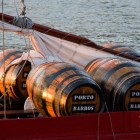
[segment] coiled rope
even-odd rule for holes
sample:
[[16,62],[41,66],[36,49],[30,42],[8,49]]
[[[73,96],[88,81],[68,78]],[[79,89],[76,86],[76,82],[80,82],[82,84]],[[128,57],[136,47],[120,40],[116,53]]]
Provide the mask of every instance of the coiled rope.
[[14,17],[12,24],[21,28],[24,28],[31,29],[33,25],[34,24],[30,18],[23,16],[25,17],[23,17],[17,16],[19,17]]

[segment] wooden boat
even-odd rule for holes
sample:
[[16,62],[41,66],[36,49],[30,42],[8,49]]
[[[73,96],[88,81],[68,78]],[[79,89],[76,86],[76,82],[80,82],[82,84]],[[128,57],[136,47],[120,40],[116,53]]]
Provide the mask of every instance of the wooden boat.
[[[23,110],[19,111],[14,110],[7,111],[7,119],[0,119],[0,125],[1,129],[0,136],[1,139],[29,139],[33,140],[34,139],[48,139],[63,140],[63,139],[67,140],[71,139],[76,140],[78,139],[83,140],[100,140],[98,139],[105,140],[134,140],[132,139],[140,140],[140,113],[139,109],[140,101],[140,89],[135,89],[135,85],[131,90],[131,85],[127,91],[132,90],[136,92],[134,96],[135,100],[132,100],[135,106],[132,110],[129,108],[122,110],[117,110],[109,112],[108,110],[89,113],[75,114],[64,116],[58,115],[57,117],[52,115],[54,117],[38,117],[38,111],[35,111],[34,114],[32,112],[24,111]],[[101,56],[104,56],[107,60],[109,55],[112,63],[112,59],[116,63],[119,57],[119,64],[120,63],[124,64],[120,59],[123,59],[124,62],[132,62],[135,64],[131,66],[133,67],[138,66],[138,68],[134,69],[135,74],[139,72],[139,64],[140,60],[139,55],[131,50],[127,54],[125,50],[123,53],[116,49],[113,49],[110,45],[100,46],[89,40],[85,38],[53,29],[37,24],[32,25],[32,29],[43,33],[49,35],[50,38],[58,40],[61,39],[64,43],[68,41],[73,44],[78,44],[82,49],[87,48],[91,51],[92,49],[92,54],[84,58],[86,60],[81,63],[77,58],[72,61],[68,58],[65,62],[72,62],[82,67],[88,66],[85,69],[91,70],[92,65],[90,65],[91,60],[93,60],[92,64],[98,59],[102,59]],[[11,24],[14,17],[1,13],[0,16],[0,20],[4,19],[4,21]],[[124,48],[118,45],[114,48]],[[37,75],[36,71],[31,75]],[[117,82],[121,81],[120,76]],[[3,116],[3,111],[0,115]],[[121,75],[123,76],[126,74],[124,73]],[[102,71],[106,72],[103,68]],[[135,82],[138,79],[134,79]],[[96,57],[94,57],[96,52]],[[32,88],[30,86],[30,91]],[[129,97],[131,102],[131,97]],[[130,66],[129,67],[133,71]],[[110,75],[108,78],[112,76]],[[50,114],[52,113],[50,110]]]

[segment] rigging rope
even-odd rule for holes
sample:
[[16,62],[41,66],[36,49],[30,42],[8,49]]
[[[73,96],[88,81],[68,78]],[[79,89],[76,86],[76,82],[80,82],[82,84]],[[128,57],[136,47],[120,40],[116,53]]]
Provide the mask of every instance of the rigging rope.
[[22,10],[20,14],[21,15],[25,16],[26,12],[25,13],[26,7],[24,3],[24,0],[20,0],[20,2],[22,6]]
[[[4,50],[5,48],[4,35],[5,37],[4,30],[4,23],[1,25],[3,26],[2,35],[2,46],[3,56],[3,60],[5,60],[5,54]],[[5,120],[7,116],[6,115],[6,95],[4,92],[4,118]],[[3,0],[2,1],[2,13],[3,13]],[[2,15],[2,21],[4,21],[4,17],[3,14]],[[3,68],[5,72],[5,62],[4,64],[4,67]],[[5,92],[6,88],[4,85],[4,90]],[[5,75],[4,77],[4,84],[5,82]]]

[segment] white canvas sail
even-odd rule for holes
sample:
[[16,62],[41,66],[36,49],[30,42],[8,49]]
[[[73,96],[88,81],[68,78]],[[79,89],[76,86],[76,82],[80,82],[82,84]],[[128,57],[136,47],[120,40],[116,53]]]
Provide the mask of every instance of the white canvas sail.
[[20,35],[25,35],[29,36],[32,46],[35,51],[40,53],[48,62],[53,61],[58,61],[58,62],[62,61],[70,63],[75,64],[83,68],[84,67],[91,61],[96,58],[101,57],[116,57],[112,54],[108,53],[101,50],[98,50],[94,48],[88,47],[84,45],[76,43],[71,42],[66,40],[55,37],[45,34],[39,32],[34,30],[28,29],[22,29],[13,25],[6,23],[5,23],[1,21],[0,24],[0,28],[2,31],[4,26],[4,30],[10,32],[15,32],[19,34]]

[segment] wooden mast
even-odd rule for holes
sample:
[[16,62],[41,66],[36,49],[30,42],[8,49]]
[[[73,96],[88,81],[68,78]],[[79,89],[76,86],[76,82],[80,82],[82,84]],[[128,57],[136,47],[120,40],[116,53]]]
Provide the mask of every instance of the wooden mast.
[[[140,58],[137,57],[133,55],[122,53],[119,52],[115,50],[111,50],[110,48],[106,48],[102,46],[96,44],[90,40],[86,38],[82,37],[72,34],[57,30],[49,27],[34,23],[33,27],[32,25],[32,29],[33,29],[42,33],[56,37],[62,39],[75,43],[82,44],[86,46],[94,48],[100,50],[104,50],[102,51],[110,53],[116,55],[120,54],[119,55],[119,56],[132,60],[139,62],[140,62]],[[2,16],[3,16],[3,20],[6,22],[10,24],[12,24],[12,22],[14,18],[13,16],[2,13],[0,13],[0,20],[2,20]]]

